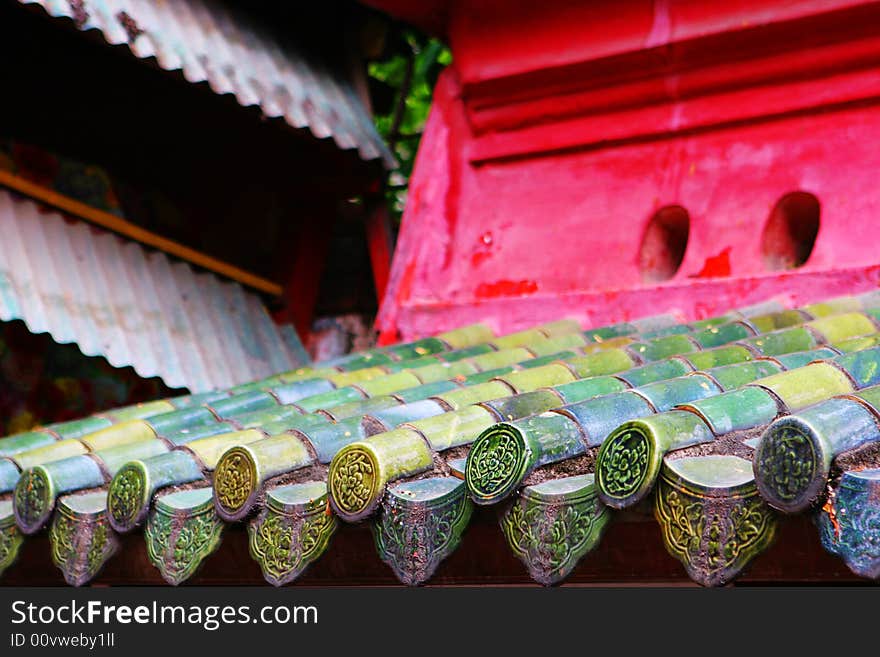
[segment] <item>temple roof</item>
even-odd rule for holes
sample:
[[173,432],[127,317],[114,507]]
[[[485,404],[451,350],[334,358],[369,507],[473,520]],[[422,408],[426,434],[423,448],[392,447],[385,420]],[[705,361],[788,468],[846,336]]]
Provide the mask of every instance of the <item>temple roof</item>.
[[[502,564],[516,557],[533,580],[548,586],[589,571],[594,581],[615,581],[609,554],[661,546],[680,563],[681,572],[703,586],[725,585],[744,575],[755,561],[776,559],[775,571],[806,581],[822,576],[816,561],[769,551],[789,518],[814,516],[820,532],[798,533],[801,551],[823,546],[859,577],[877,578],[877,486],[880,463],[880,299],[874,291],[785,309],[776,299],[711,318],[684,318],[674,311],[608,326],[586,328],[565,318],[501,337],[481,324],[286,371],[213,393],[169,398],[40,428],[0,440],[0,567],[15,579],[15,559],[47,534],[56,564],[71,585],[102,581],[102,570],[143,531],[147,557],[166,582],[177,585],[196,576],[203,562],[230,559],[222,544],[243,537],[264,579],[274,585],[290,583],[327,560],[364,562],[363,546],[347,528],[371,527],[377,554],[399,581],[412,586],[429,582],[457,550]],[[507,554],[493,553],[486,535],[485,509],[495,507]],[[114,581],[144,581],[128,559]],[[471,524],[481,539],[467,542]]]

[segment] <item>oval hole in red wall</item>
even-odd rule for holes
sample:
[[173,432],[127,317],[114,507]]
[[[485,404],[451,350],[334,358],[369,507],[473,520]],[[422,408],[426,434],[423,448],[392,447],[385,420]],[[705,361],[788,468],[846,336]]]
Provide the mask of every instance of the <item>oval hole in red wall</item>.
[[684,257],[689,237],[690,222],[689,213],[682,207],[675,204],[658,209],[650,220],[643,235],[639,253],[639,264],[643,282],[656,282],[668,280],[674,276],[680,267]]
[[763,259],[766,267],[771,270],[783,270],[796,268],[805,264],[813,251],[820,224],[820,203],[817,197],[807,192],[797,191],[786,194],[778,201],[764,227],[761,245]]

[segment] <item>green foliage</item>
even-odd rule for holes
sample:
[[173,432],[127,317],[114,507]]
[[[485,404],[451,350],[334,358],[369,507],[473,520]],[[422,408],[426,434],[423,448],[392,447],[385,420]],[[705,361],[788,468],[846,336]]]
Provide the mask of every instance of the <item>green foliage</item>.
[[434,85],[441,70],[451,62],[451,52],[442,42],[408,28],[402,28],[392,35],[384,60],[369,63],[368,72],[373,81],[375,120],[376,126],[398,159],[399,167],[390,173],[386,182],[386,196],[392,221],[398,226],[406,200],[407,187],[420,139],[430,108]]

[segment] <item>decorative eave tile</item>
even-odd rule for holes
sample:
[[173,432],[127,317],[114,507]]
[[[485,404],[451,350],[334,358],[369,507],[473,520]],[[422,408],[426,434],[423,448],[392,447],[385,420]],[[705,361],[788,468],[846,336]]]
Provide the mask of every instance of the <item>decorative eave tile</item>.
[[215,513],[211,488],[199,488],[170,493],[158,497],[148,517],[144,534],[149,559],[169,584],[178,585],[191,577],[201,565],[204,559],[211,555],[220,545],[224,524]]
[[427,581],[434,573],[439,564],[457,548],[471,516],[472,504],[467,494],[464,482],[454,477],[431,477],[393,485],[389,487],[379,513],[372,524],[377,550],[383,561],[388,564],[401,582],[408,585],[418,585]]
[[275,586],[281,586],[297,579],[309,565],[321,557],[328,548],[338,522],[328,507],[327,488],[325,482],[307,482],[307,483],[282,486],[267,491],[265,505],[257,516],[248,525],[250,554],[260,566],[266,581]]
[[11,501],[5,500],[0,500],[0,577],[16,561],[21,547],[24,541],[24,537],[16,525]]
[[101,491],[61,497],[58,502],[49,533],[53,562],[62,572],[66,581],[73,586],[81,586],[94,579],[104,565],[119,550],[119,539],[110,526],[107,514],[106,491]]
[[768,547],[774,539],[777,522],[775,514],[759,495],[754,482],[751,463],[739,457],[727,455],[713,455],[700,457],[664,458],[656,490],[655,516],[661,527],[664,544],[671,555],[681,561],[691,579],[704,586],[720,586],[735,579],[751,561]]
[[823,507],[817,511],[815,517],[823,547],[831,553],[840,557],[854,573],[865,578],[880,579],[880,469],[873,468],[856,471],[845,471],[832,491]]

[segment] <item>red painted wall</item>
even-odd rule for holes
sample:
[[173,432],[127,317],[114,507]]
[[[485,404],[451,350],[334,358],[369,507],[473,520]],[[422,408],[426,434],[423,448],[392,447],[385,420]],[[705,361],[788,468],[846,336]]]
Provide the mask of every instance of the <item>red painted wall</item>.
[[[675,309],[695,318],[782,293],[793,303],[877,286],[880,189],[874,181],[880,166],[880,3],[851,1],[603,2],[483,0],[448,4],[446,30],[455,61],[440,79],[417,161],[388,287],[378,321],[384,340],[421,335],[482,318],[504,331],[563,316],[576,316],[587,325]],[[815,247],[803,267],[782,271],[769,269],[762,252],[762,233],[774,207],[783,196],[796,190],[813,194],[821,206]],[[681,266],[671,280],[649,283],[641,267],[640,246],[652,214],[669,204],[684,207],[690,216],[690,232]]]

